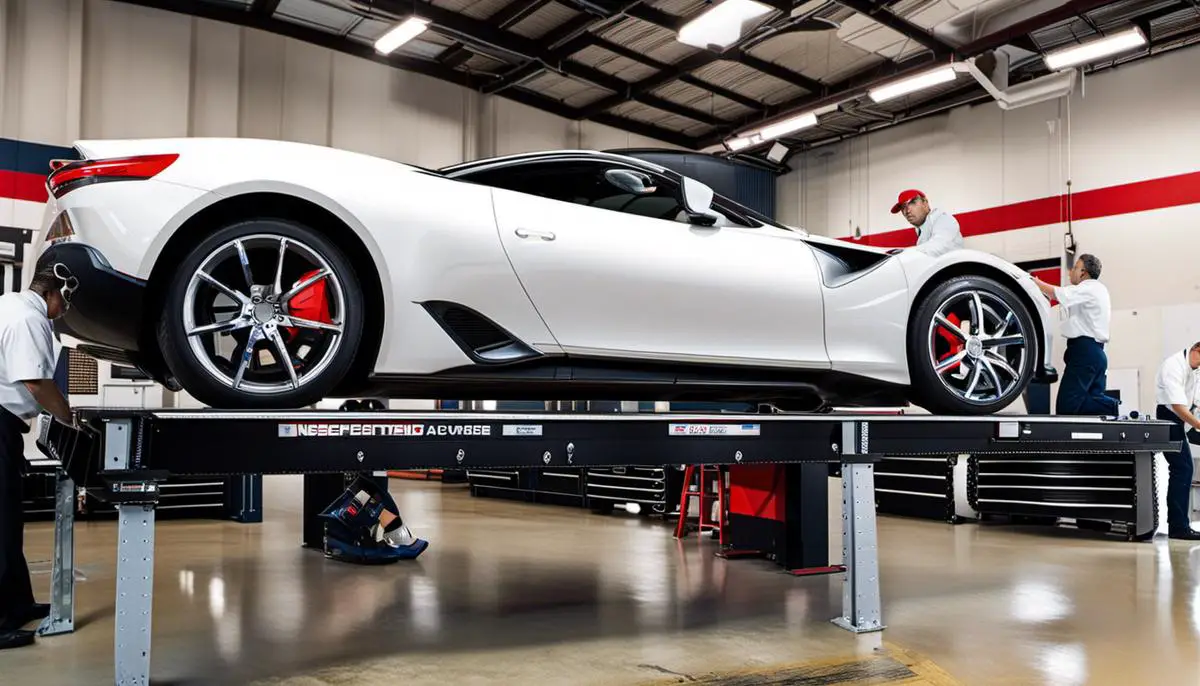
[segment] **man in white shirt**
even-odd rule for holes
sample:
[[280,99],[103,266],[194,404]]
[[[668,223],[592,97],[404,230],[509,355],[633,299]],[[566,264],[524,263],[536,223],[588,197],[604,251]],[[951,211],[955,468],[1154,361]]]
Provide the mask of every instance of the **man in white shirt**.
[[1190,527],[1190,495],[1194,464],[1187,434],[1187,428],[1200,430],[1200,419],[1195,415],[1197,390],[1200,385],[1200,342],[1194,342],[1189,348],[1174,352],[1163,361],[1159,368],[1156,383],[1157,419],[1174,423],[1171,439],[1182,441],[1181,450],[1177,453],[1164,453],[1169,467],[1169,482],[1166,496],[1169,536],[1176,539],[1200,540],[1200,533]]
[[1064,372],[1061,379],[1056,400],[1056,413],[1066,415],[1085,415],[1118,416],[1119,401],[1106,394],[1108,361],[1104,348],[1110,337],[1111,302],[1108,290],[1099,280],[1102,263],[1092,254],[1083,254],[1076,261],[1069,274],[1070,286],[1055,286],[1035,277],[1030,276],[1045,296],[1055,299],[1066,310],[1068,317],[1062,326],[1062,332],[1067,341],[1064,359]]
[[935,257],[963,248],[964,243],[959,224],[954,216],[939,209],[932,209],[924,193],[918,190],[906,190],[901,192],[891,210],[892,214],[903,213],[904,217],[917,230],[918,238],[915,249]]
[[53,380],[56,364],[51,321],[65,312],[78,281],[61,265],[45,265],[36,272],[27,291],[0,295],[0,650],[32,644],[34,632],[22,630],[22,626],[48,616],[49,605],[35,603],[27,563],[23,553],[22,479],[26,468],[23,434],[29,431],[29,422],[43,407],[66,425],[75,426],[69,404]]

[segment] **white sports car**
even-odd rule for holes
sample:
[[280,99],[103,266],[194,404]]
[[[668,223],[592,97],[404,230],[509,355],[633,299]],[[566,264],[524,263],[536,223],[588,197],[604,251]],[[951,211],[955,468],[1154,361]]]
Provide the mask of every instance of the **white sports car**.
[[936,413],[995,413],[1020,396],[1031,379],[1052,380],[1048,303],[1021,269],[989,254],[964,249],[934,259],[917,251],[864,248],[784,226],[718,195],[701,183],[640,159],[592,151],[556,151],[494,158],[432,170],[320,146],[246,138],[78,141],[80,160],[54,162],[44,227],[32,252],[40,263],[62,263],[78,281],[70,309],[58,323],[65,344],[97,357],[136,366],[171,389],[183,389],[211,407],[288,408],[308,406],[327,396],[481,399],[696,400],[769,403],[785,410],[819,410],[834,405],[893,405],[911,402]]

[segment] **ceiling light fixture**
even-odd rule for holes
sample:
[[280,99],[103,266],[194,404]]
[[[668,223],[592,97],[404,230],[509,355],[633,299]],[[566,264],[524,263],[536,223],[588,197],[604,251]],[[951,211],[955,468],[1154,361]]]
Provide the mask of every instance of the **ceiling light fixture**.
[[1089,62],[1145,45],[1148,41],[1140,28],[1135,27],[1128,30],[1076,46],[1065,48],[1047,53],[1043,58],[1047,68],[1055,71]]
[[426,30],[429,21],[414,16],[410,17],[391,29],[376,41],[374,45],[376,50],[385,55],[389,54],[394,51]]
[[678,33],[679,42],[705,49],[714,46],[724,49],[738,40],[743,34],[746,26],[773,11],[772,7],[753,0],[726,0],[720,4],[707,10],[681,28]]
[[900,81],[895,82],[869,91],[869,96],[874,102],[879,103],[931,87],[937,85],[955,80],[956,74],[954,67],[948,65],[931,70]]
[[732,152],[737,152],[750,146],[762,143],[814,126],[819,122],[816,111],[810,111],[764,126],[759,129],[734,137],[725,140],[724,145]]

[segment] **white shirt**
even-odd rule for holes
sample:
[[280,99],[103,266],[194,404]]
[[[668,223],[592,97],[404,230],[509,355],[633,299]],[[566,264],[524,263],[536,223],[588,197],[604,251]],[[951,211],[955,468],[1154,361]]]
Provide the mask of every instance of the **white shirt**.
[[1110,338],[1111,304],[1108,289],[1096,279],[1087,279],[1076,285],[1058,286],[1054,288],[1054,297],[1067,312],[1067,318],[1062,327],[1062,333],[1067,339],[1083,336],[1090,337],[1101,343],[1107,342]]
[[0,295],[0,405],[16,416],[27,420],[37,416],[40,411],[40,406],[22,382],[43,379],[52,379],[56,368],[53,333],[45,300],[31,290]]
[[1159,369],[1156,382],[1156,404],[1168,406],[1177,404],[1185,406],[1190,410],[1194,403],[1198,384],[1200,384],[1200,370],[1192,369],[1188,360],[1189,352],[1185,349],[1180,352],[1176,352],[1164,360]]
[[933,257],[937,257],[957,249],[963,249],[964,243],[959,224],[955,217],[938,209],[932,209],[921,226],[916,228],[918,236],[916,247],[920,251]]

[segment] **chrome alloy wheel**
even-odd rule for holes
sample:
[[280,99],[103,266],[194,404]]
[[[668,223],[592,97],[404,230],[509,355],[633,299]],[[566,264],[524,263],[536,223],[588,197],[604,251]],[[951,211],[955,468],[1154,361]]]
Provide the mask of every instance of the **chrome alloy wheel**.
[[[319,376],[333,362],[344,338],[345,298],[343,287],[328,261],[313,248],[291,237],[269,234],[253,234],[228,241],[212,251],[192,274],[183,298],[183,328],[194,357],[212,378],[231,388],[256,395],[269,395],[297,389]],[[315,321],[294,315],[289,307],[295,297],[324,279],[326,287],[329,321]]]
[[938,308],[929,326],[927,350],[934,373],[943,385],[960,399],[974,403],[989,403],[1008,396],[1020,382],[1028,353],[1028,333],[1015,311],[1000,297],[984,290],[967,290],[950,295]]

